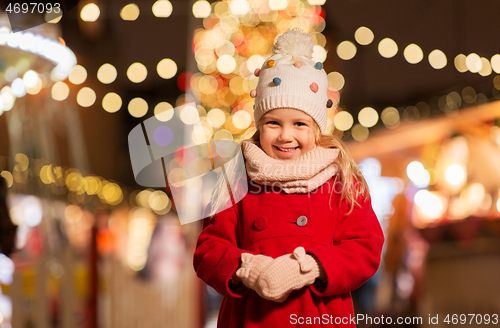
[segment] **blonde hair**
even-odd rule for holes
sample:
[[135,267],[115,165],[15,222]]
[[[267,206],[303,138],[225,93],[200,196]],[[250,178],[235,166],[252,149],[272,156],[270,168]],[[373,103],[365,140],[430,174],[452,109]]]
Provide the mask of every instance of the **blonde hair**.
[[[359,200],[362,196],[364,200],[368,199],[369,192],[367,183],[344,142],[341,139],[342,133],[337,131],[332,134],[322,134],[320,129],[314,120],[311,119],[314,127],[315,143],[318,147],[339,149],[339,155],[337,159],[339,168],[335,180],[335,184],[340,183],[342,187],[340,202],[346,201],[349,208],[349,215],[355,207],[361,207]],[[230,195],[224,190],[232,191],[230,185],[236,185],[237,174],[234,174],[238,167],[244,167],[244,163],[242,164],[238,162],[238,158],[242,158],[242,156],[235,156],[233,160],[226,165],[224,174],[219,175],[211,195],[211,217],[229,206]],[[240,143],[246,140],[252,142],[260,147],[260,130],[261,124],[249,138],[241,138]],[[332,188],[330,195],[329,204],[332,195],[335,188]],[[230,184],[224,177],[225,173],[228,177]],[[238,147],[238,151],[241,151],[241,147]]]

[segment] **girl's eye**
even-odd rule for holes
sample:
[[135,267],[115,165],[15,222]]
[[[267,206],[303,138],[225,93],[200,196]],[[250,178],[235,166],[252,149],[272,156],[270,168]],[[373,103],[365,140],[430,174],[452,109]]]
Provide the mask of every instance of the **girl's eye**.
[[278,124],[278,122],[274,121],[269,121],[265,124]]
[[299,126],[307,126],[307,124],[302,122],[297,122],[296,124]]

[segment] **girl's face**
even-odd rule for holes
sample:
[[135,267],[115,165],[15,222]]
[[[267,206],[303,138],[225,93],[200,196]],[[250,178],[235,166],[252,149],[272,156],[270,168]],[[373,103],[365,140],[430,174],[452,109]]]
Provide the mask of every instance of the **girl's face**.
[[266,113],[262,118],[261,122],[260,139],[260,145],[267,155],[273,158],[283,160],[293,160],[298,158],[302,155],[315,148],[314,122],[310,116],[302,111],[289,108],[284,108],[280,109],[275,109]]

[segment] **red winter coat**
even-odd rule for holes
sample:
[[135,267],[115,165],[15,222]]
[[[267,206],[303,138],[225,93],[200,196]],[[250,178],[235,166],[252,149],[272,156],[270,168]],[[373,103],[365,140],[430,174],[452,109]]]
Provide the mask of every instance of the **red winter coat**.
[[[350,292],[360,286],[374,274],[379,266],[384,237],[379,223],[372,209],[370,200],[363,201],[361,208],[355,207],[351,215],[346,215],[349,209],[345,202],[339,207],[340,194],[333,192],[331,196],[331,209],[327,203],[335,179],[331,179],[314,191],[306,194],[287,194],[277,188],[266,187],[249,180],[248,193],[239,203],[217,214],[213,220],[205,219],[204,229],[200,235],[194,257],[194,267],[199,277],[224,297],[219,312],[218,327],[231,328],[246,328],[263,327],[268,328],[291,327],[331,327],[343,322],[342,327],[355,327],[353,304]],[[237,291],[229,281],[239,266],[242,253],[263,254],[274,258],[291,253],[297,246],[303,246],[307,253],[315,255],[326,273],[327,282],[316,280],[315,284],[292,292],[283,304],[263,299],[254,291],[242,285]]]

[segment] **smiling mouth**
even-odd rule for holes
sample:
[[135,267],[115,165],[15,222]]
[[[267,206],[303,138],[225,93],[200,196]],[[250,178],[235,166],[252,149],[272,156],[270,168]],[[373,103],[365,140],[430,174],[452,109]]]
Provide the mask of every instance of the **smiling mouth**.
[[282,148],[275,146],[274,147],[280,151],[285,152],[292,152],[296,150],[296,149],[300,147],[286,148]]

